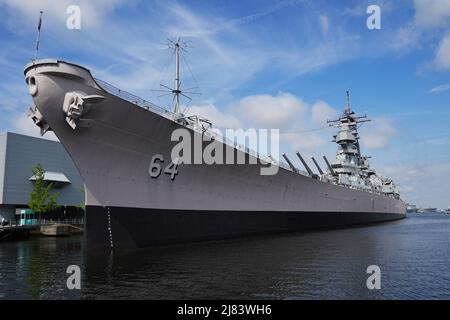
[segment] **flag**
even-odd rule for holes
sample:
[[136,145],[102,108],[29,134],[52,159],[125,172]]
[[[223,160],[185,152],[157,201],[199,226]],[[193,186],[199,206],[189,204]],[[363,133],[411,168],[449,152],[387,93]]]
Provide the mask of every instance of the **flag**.
[[37,59],[39,48],[40,33],[41,29],[42,21],[42,17],[43,11],[40,11],[40,15],[38,25],[38,30],[36,43],[36,47],[35,60],[37,60]]
[[41,10],[40,15],[38,26],[38,31],[42,30],[41,29],[42,21],[42,13],[43,13]]

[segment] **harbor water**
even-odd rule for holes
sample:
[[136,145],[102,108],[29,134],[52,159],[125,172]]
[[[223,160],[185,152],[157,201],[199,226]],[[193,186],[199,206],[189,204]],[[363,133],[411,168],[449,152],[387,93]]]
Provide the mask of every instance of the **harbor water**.
[[[34,238],[22,241],[0,243],[0,299],[196,299],[450,299],[450,215],[438,214],[409,214],[408,218],[398,221],[338,230],[260,236],[226,240],[155,247],[119,252],[89,252],[84,250],[83,236]],[[66,283],[68,276],[66,270],[69,265],[78,265],[81,270],[81,289],[68,290]],[[368,290],[366,283],[369,276],[366,272],[369,265],[377,265],[381,271],[381,289]]]

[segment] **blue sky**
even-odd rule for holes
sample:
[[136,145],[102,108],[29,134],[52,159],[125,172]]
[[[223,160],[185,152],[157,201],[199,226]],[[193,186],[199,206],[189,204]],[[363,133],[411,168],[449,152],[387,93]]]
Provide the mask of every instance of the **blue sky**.
[[[290,154],[297,150],[309,155],[334,157],[336,147],[330,141],[333,129],[323,129],[325,120],[337,115],[344,107],[346,90],[351,90],[354,110],[369,115],[373,121],[361,128],[363,152],[372,156],[371,163],[379,173],[393,178],[399,186],[404,199],[422,206],[448,207],[450,201],[450,0],[342,1],[307,0],[289,1],[220,1],[216,0],[178,1],[99,0],[95,1],[0,0],[0,72],[3,78],[0,82],[0,131],[11,131],[37,135],[38,131],[24,114],[31,102],[23,79],[22,68],[34,55],[38,10],[44,10],[40,57],[54,57],[81,64],[90,68],[94,76],[164,106],[170,104],[170,99],[160,98],[150,89],[157,89],[159,83],[172,84],[173,56],[163,44],[169,38],[181,37],[193,45],[185,55],[195,78],[191,76],[187,67],[182,69],[183,87],[198,85],[202,94],[190,103],[186,112],[206,115],[219,126],[234,127],[280,128],[282,132],[283,150]],[[366,25],[368,4],[380,5],[381,11],[381,30],[369,30]],[[81,30],[66,29],[67,8],[71,4],[78,4],[81,10]]]

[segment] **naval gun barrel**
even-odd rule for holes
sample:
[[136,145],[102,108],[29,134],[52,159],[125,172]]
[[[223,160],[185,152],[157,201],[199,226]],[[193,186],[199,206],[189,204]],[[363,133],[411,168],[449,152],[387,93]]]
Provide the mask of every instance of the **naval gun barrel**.
[[336,173],[331,166],[328,160],[324,154],[323,156],[322,156],[329,170],[332,175],[336,175]]
[[313,177],[314,175],[314,174],[302,157],[299,152],[296,152],[296,154],[299,159],[300,160],[307,171],[309,175],[309,176]]
[[317,162],[314,157],[311,157],[311,158],[318,170],[320,175],[323,175],[324,174],[321,168]]
[[289,165],[292,170],[297,173],[298,173],[298,169],[295,167],[285,153],[284,155],[283,153],[283,157]]

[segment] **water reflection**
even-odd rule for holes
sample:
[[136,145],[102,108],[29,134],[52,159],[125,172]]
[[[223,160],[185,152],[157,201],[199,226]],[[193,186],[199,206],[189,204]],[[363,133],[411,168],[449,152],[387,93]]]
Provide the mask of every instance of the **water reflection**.
[[32,238],[34,239],[14,242],[5,242],[0,244],[0,255],[2,258],[2,267],[0,270],[0,290],[4,298],[33,299],[59,299],[66,298],[75,299],[80,297],[80,293],[71,291],[67,289],[65,284],[66,278],[66,269],[69,264],[81,264],[81,245],[80,238]]
[[[82,237],[60,238],[43,238],[23,242],[0,244],[0,297],[13,298],[53,299],[66,298],[102,299],[106,298],[125,299],[206,299],[211,298],[222,299],[371,299],[450,298],[450,236],[450,216],[416,215],[402,221],[350,229],[302,234],[289,234],[179,245],[166,246],[119,252],[104,251],[82,252]],[[66,275],[65,270],[70,263],[82,266],[82,291],[70,291],[65,288]],[[370,291],[366,288],[366,267],[373,264],[380,266],[382,273],[382,290]]]

